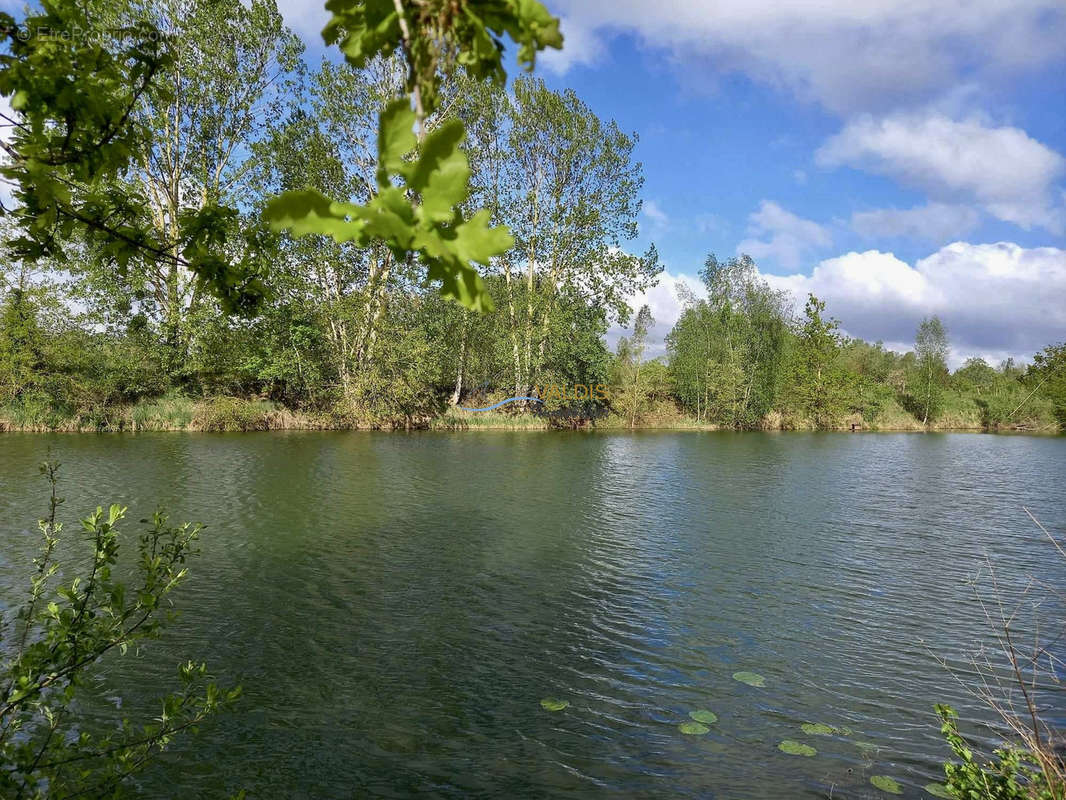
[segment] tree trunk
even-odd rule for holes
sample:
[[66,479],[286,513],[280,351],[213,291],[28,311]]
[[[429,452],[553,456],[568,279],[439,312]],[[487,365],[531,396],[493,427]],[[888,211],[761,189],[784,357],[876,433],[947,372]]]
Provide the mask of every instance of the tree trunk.
[[457,370],[456,381],[453,393],[449,403],[453,406],[458,406],[462,394],[467,353],[469,326],[469,318],[468,314],[465,310],[461,312],[462,316],[462,321],[459,360]]

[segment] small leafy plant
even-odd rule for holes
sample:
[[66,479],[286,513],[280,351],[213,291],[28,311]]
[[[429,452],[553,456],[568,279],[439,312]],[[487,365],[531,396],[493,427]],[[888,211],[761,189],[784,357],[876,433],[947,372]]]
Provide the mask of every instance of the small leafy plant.
[[208,676],[206,664],[189,661],[178,667],[179,688],[161,699],[158,717],[140,725],[126,719],[109,732],[91,731],[79,702],[91,677],[110,654],[126,654],[130,646],[157,637],[175,613],[167,607],[172,593],[187,577],[186,562],[203,527],[198,525],[171,526],[162,511],[147,520],[137,542],[137,579],[129,586],[114,577],[120,553],[119,527],[128,509],[117,505],[97,509],[80,522],[92,555],[81,571],[66,563],[62,574],[57,554],[66,549],[57,512],[63,501],[57,494],[57,463],[46,463],[41,468],[51,487],[48,517],[38,521],[42,542],[26,602],[2,619],[0,650],[0,797],[9,798],[121,797],[127,780],[183,731],[188,731],[237,700],[241,690],[221,688]]
[[1008,746],[995,750],[994,759],[983,764],[978,761],[969,745],[959,732],[957,723],[958,715],[949,705],[936,704],[936,711],[942,722],[941,731],[960,763],[949,762],[945,764],[946,785],[949,796],[965,800],[1063,800],[1063,786],[1052,786],[1037,759],[1029,752],[1020,748]]

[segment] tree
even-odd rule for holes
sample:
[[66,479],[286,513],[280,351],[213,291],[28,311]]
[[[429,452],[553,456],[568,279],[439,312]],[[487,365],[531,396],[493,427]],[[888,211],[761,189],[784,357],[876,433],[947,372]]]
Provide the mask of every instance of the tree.
[[824,319],[825,303],[810,293],[805,306],[805,323],[799,331],[792,354],[788,392],[791,403],[814,422],[818,428],[832,428],[838,425],[841,417],[846,410],[849,385],[848,375],[839,363],[841,344],[838,321],[834,318]]
[[508,34],[519,44],[518,60],[532,70],[538,50],[563,45],[557,22],[537,0],[480,0],[477,11],[447,0],[433,0],[406,7],[401,2],[368,4],[357,0],[336,0],[328,5],[332,15],[323,33],[327,43],[337,44],[350,64],[360,69],[376,56],[388,56],[399,50],[407,67],[406,98],[393,101],[379,116],[374,195],[365,202],[335,202],[315,189],[289,191],[269,202],[264,215],[276,230],[289,230],[298,235],[331,235],[338,241],[355,241],[365,246],[380,240],[401,263],[417,255],[425,267],[428,280],[441,282],[441,294],[477,311],[490,311],[493,305],[474,263],[486,264],[512,246],[513,240],[505,228],[489,226],[490,213],[486,208],[465,219],[458,209],[469,196],[469,162],[459,146],[465,132],[461,120],[450,120],[428,133],[425,120],[438,108],[441,75],[451,75],[459,62],[476,77],[504,83],[501,36]]
[[150,258],[176,264],[196,275],[197,283],[215,294],[227,312],[250,312],[260,303],[265,290],[258,277],[231,260],[225,250],[237,210],[211,202],[196,211],[183,209],[182,236],[166,239],[142,222],[147,199],[122,179],[151,138],[143,120],[150,97],[165,97],[159,78],[174,63],[167,39],[144,17],[123,18],[123,26],[106,34],[99,26],[114,17],[97,13],[101,9],[71,0],[44,0],[40,11],[17,23],[9,14],[0,14],[0,34],[8,49],[0,58],[0,95],[10,96],[13,113],[2,117],[14,132],[10,141],[1,144],[9,159],[1,173],[14,187],[15,208],[0,210],[18,220],[22,234],[15,242],[15,255],[31,262],[46,255],[74,265],[86,243],[97,249],[99,255],[123,266],[133,259]]
[[[623,133],[615,122],[603,122],[571,91],[556,93],[534,78],[515,81],[512,101],[507,106],[507,158],[500,212],[516,239],[515,251],[497,260],[504,276],[515,378],[515,394],[521,396],[542,377],[545,355],[551,344],[552,323],[564,294],[577,294],[606,309],[610,317],[625,321],[630,311],[626,298],[649,284],[660,268],[654,247],[639,259],[621,251],[621,244],[637,234],[638,192],[643,183],[640,165],[631,161],[636,138]],[[524,260],[522,279],[511,272]]]
[[647,336],[655,321],[647,304],[641,306],[634,321],[632,337],[628,338],[623,337],[618,341],[613,383],[619,394],[617,398],[612,398],[612,405],[623,414],[632,429],[643,414],[648,410],[651,392],[647,372],[642,373]]
[[775,408],[784,378],[785,357],[790,335],[788,322],[790,301],[786,293],[773,291],[758,275],[754,261],[748,255],[721,262],[712,253],[707,259],[701,275],[708,294],[707,301],[691,300],[667,340],[670,353],[670,366],[677,392],[686,408],[703,418],[737,429],[759,428],[768,413]]
[[188,662],[178,667],[179,690],[162,698],[162,713],[158,719],[136,727],[128,719],[112,732],[102,733],[84,726],[77,703],[101,660],[125,654],[129,647],[160,635],[173,614],[165,611],[165,604],[187,575],[185,564],[203,526],[171,526],[163,512],[153,515],[138,538],[137,579],[129,586],[117,580],[121,540],[118,532],[127,510],[117,505],[98,509],[80,521],[91,556],[84,571],[71,562],[60,566],[59,555],[67,552],[58,511],[63,501],[57,494],[57,463],[41,466],[51,488],[48,516],[39,522],[42,543],[26,602],[1,618],[6,639],[12,644],[0,666],[0,792],[5,797],[59,800],[63,798],[119,796],[127,779],[176,737],[236,702],[240,689],[222,689],[208,676],[206,665]]
[[916,335],[917,377],[912,388],[915,407],[921,415],[923,425],[927,424],[938,416],[941,410],[943,401],[943,386],[948,372],[946,360],[949,352],[949,347],[946,330],[937,316],[923,320],[919,327]]
[[128,260],[114,260],[105,248],[98,259],[86,258],[81,266],[91,290],[124,317],[131,312],[145,315],[167,348],[169,372],[182,372],[196,327],[211,299],[202,280],[180,258],[181,244],[199,227],[207,226],[242,275],[261,281],[263,237],[252,222],[236,211],[254,204],[255,162],[269,120],[277,117],[294,88],[303,48],[297,37],[285,28],[274,0],[152,0],[147,3],[97,2],[93,19],[100,31],[120,30],[132,24],[151,24],[165,36],[169,61],[130,116],[144,133],[131,154],[131,169],[115,183],[123,194],[143,200],[138,226],[163,245],[166,256],[142,251]]
[[1066,429],[1066,343],[1050,345],[1034,356],[1033,364],[1027,370],[1025,380],[1027,386],[1032,387],[1032,392],[1041,391],[1051,400],[1056,418],[1061,428]]
[[37,321],[36,308],[25,290],[21,287],[12,289],[0,307],[0,401],[18,400],[34,381],[43,361],[43,338]]

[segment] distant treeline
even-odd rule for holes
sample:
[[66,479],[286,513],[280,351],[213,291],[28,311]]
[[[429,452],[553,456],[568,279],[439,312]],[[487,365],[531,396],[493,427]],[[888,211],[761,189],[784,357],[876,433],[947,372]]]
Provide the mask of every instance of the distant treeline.
[[[468,204],[510,228],[516,246],[481,271],[496,311],[479,315],[441,297],[418,261],[398,258],[384,245],[361,247],[318,235],[295,238],[271,231],[261,216],[266,197],[300,188],[364,204],[374,193],[378,114],[389,100],[403,93],[404,69],[398,58],[374,60],[362,70],[324,60],[316,70],[304,65],[300,40],[284,27],[274,3],[152,1],[151,18],[172,33],[172,58],[133,115],[141,135],[118,187],[95,187],[96,195],[138,198],[123,207],[129,231],[152,231],[151,241],[186,243],[208,217],[232,262],[266,291],[251,317],[230,315],[181,259],[158,249],[122,250],[58,224],[44,258],[6,258],[0,276],[0,427],[39,428],[199,427],[224,429],[278,425],[409,426],[460,416],[448,409],[514,396],[536,396],[540,386],[608,385],[611,390],[577,402],[561,391],[532,406],[508,406],[576,424],[707,424],[740,429],[868,426],[1049,427],[1066,422],[1063,346],[1047,348],[1028,368],[971,361],[951,375],[946,366],[946,335],[936,319],[921,327],[913,354],[842,338],[820,302],[811,297],[803,319],[793,319],[793,301],[760,283],[751,259],[708,260],[703,274],[708,300],[689,297],[663,360],[644,356],[651,319],[645,309],[634,319],[626,299],[652,284],[660,269],[654,247],[639,257],[625,251],[636,235],[643,173],[633,156],[636,137],[594,114],[572,91],[554,92],[534,78],[520,78],[505,88],[459,75],[445,81],[428,130],[455,116],[465,123],[472,191]],[[145,13],[143,3],[92,3],[102,29],[116,29]],[[605,347],[606,330],[617,321],[633,330],[613,354]],[[8,217],[0,236],[16,253],[21,234]],[[233,215],[197,214],[221,205],[241,211]]]

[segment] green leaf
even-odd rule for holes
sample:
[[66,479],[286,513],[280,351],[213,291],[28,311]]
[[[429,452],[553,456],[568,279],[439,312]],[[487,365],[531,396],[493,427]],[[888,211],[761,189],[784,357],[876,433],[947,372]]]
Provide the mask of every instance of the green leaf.
[[414,131],[416,117],[407,98],[391,102],[379,117],[379,128],[378,155],[379,159],[377,176],[378,182],[383,187],[389,184],[389,174],[403,174],[406,164],[404,157],[416,148],[417,140]]
[[952,798],[952,795],[944,784],[934,783],[930,783],[923,786],[924,791],[935,797],[942,798]]
[[408,170],[408,185],[422,195],[421,214],[426,222],[446,222],[454,218],[454,208],[468,198],[470,170],[466,155],[458,146],[465,134],[462,122],[451,119],[427,138],[420,159]]
[[552,698],[546,698],[539,701],[542,708],[550,712],[557,712],[566,709],[570,705],[569,701]]
[[689,712],[689,716],[695,721],[706,724],[712,724],[716,722],[718,718],[716,714],[708,710],[696,710]]
[[287,191],[269,200],[263,212],[264,218],[275,231],[289,230],[297,236],[311,234],[328,235],[340,243],[358,238],[361,234],[363,224],[361,220],[348,220],[347,214],[361,211],[361,207],[333,202],[315,189]]
[[870,783],[877,788],[885,792],[892,794],[902,794],[902,789],[899,783],[890,777],[886,776],[871,776]]
[[751,686],[760,688],[765,687],[765,681],[764,677],[754,672],[742,671],[733,673],[733,678],[737,681],[744,683]]
[[809,757],[813,756],[817,754],[817,750],[813,747],[794,740],[784,740],[778,745],[778,749],[788,754]]
[[680,724],[678,727],[681,733],[688,735],[704,735],[708,733],[710,729],[707,726],[696,721],[688,721]]
[[466,262],[474,262],[489,265],[492,257],[504,254],[514,246],[514,240],[506,226],[488,227],[491,214],[488,209],[482,209],[467,221],[456,227],[453,251],[457,257]]

